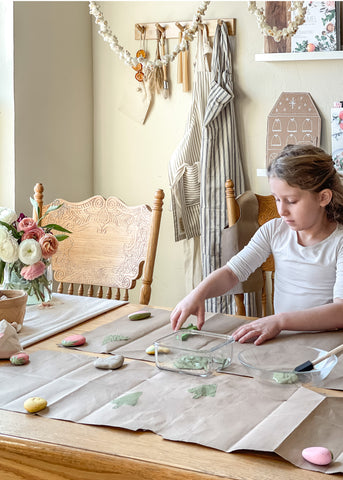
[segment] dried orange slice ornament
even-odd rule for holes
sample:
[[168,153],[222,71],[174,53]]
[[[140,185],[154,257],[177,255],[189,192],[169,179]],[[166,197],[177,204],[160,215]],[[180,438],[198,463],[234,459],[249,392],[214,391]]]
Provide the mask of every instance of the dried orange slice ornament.
[[135,77],[137,81],[142,82],[144,78],[144,76],[143,72],[137,72],[135,76]]
[[136,56],[137,58],[141,57],[146,58],[146,52],[142,49],[141,49],[137,51]]
[[138,65],[132,66],[132,67],[135,71],[139,72],[141,71],[143,67],[141,63],[136,64]]

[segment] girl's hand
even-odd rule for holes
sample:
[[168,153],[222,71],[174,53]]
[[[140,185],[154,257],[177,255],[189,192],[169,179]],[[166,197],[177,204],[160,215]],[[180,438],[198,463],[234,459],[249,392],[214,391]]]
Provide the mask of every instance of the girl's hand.
[[170,317],[170,319],[173,330],[177,330],[181,328],[184,323],[190,315],[197,315],[197,326],[200,331],[205,321],[205,309],[204,300],[198,297],[198,295],[193,291],[183,299],[174,309]]
[[275,337],[281,332],[281,328],[279,324],[278,318],[274,315],[258,319],[253,321],[245,325],[239,327],[234,331],[232,335],[235,341],[242,343],[249,341],[254,341],[254,345],[259,345],[266,341]]

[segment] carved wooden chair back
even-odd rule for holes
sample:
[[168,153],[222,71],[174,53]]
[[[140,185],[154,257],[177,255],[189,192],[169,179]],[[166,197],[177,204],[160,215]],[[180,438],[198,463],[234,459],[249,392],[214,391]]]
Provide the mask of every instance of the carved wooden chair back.
[[[34,197],[44,215],[49,205],[63,203],[62,207],[49,213],[43,220],[43,224],[58,224],[72,232],[67,239],[61,241],[57,252],[52,258],[52,265],[58,293],[65,293],[82,295],[102,297],[107,286],[106,298],[128,300],[128,291],[135,287],[137,279],[142,276],[142,283],[140,291],[139,303],[147,305],[150,300],[153,275],[163,204],[164,192],[160,189],[156,191],[152,208],[146,205],[128,206],[116,197],[110,197],[106,199],[101,196],[96,196],[80,202],[74,203],[60,198],[48,205],[43,205],[43,185],[39,183],[34,186]],[[67,292],[64,292],[64,284],[68,284]],[[116,290],[113,297],[112,290]]]
[[[273,309],[274,285],[274,274],[275,272],[274,259],[271,254],[261,267],[263,278],[263,285],[261,298],[262,306],[262,316],[266,316],[267,312],[267,275],[270,279],[271,308]],[[272,219],[279,217],[274,197],[271,195],[266,196],[255,194],[258,202],[258,216],[257,221],[260,226]],[[226,200],[228,219],[228,225],[231,226],[235,224],[239,218],[240,214],[240,210],[236,198],[233,181],[230,179],[225,182]],[[245,315],[244,294],[235,294],[236,310],[237,315]]]

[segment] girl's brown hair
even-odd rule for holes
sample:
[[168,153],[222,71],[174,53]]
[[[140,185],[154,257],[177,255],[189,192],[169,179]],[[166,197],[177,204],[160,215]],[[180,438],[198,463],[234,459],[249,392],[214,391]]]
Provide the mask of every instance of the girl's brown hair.
[[332,192],[332,199],[326,207],[327,214],[329,221],[336,221],[343,224],[343,190],[342,177],[336,170],[331,156],[321,149],[312,145],[287,145],[281,152],[278,157],[273,160],[267,168],[267,177],[276,177],[287,182],[291,186],[317,193],[325,189],[330,189]]

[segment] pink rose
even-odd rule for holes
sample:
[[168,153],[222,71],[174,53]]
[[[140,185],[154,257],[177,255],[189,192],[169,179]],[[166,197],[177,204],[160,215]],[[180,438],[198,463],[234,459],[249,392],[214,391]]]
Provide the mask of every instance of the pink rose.
[[17,229],[18,231],[22,231],[26,232],[26,231],[37,227],[37,224],[32,218],[26,217],[19,222]]
[[54,235],[49,233],[46,234],[40,238],[39,243],[41,247],[42,253],[42,257],[45,259],[49,258],[57,252],[58,246],[58,241]]
[[40,227],[36,226],[29,229],[25,230],[23,235],[22,236],[22,240],[34,238],[36,241],[39,241],[41,237],[45,234],[45,231]]
[[343,111],[342,109],[339,113],[339,119],[342,120],[343,120]]
[[40,261],[30,265],[26,266],[21,269],[21,275],[24,279],[29,280],[33,280],[36,278],[40,277],[45,271],[46,266],[45,265],[42,261]]

